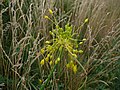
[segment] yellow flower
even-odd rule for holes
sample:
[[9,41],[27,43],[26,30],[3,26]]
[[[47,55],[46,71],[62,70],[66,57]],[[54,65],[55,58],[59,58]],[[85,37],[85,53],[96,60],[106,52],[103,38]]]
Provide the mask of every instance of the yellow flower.
[[59,29],[59,25],[56,25],[56,29]]
[[56,63],[57,65],[60,60],[59,56],[55,62],[55,65]]
[[45,59],[47,63],[49,60],[50,54],[49,53]]
[[77,55],[76,54],[72,54],[73,57],[77,58]]
[[70,68],[70,63],[69,63],[65,66],[68,68]]
[[76,75],[77,69],[77,65],[74,65],[73,67],[73,71]]
[[74,66],[74,63],[71,63],[70,66],[71,70]]
[[85,38],[81,41],[86,41],[88,39]]
[[51,60],[53,56],[51,54],[50,58]]
[[74,65],[73,61],[71,60],[68,64],[69,68],[71,68],[72,69]]
[[50,45],[49,45],[46,47],[48,51],[51,51],[52,50],[52,46]]
[[44,65],[45,64],[45,60],[43,58],[40,62],[41,65]]
[[50,41],[47,41],[44,43],[49,44],[50,44]]
[[82,42],[78,43],[81,45],[84,43]]
[[88,17],[87,20],[86,18],[84,22],[87,23],[89,21]]
[[39,80],[40,84],[43,82],[40,78]]
[[79,50],[79,53],[82,54],[83,52],[83,50]]
[[49,19],[49,17],[45,15],[44,17],[45,19]]
[[53,14],[53,12],[50,8],[49,10],[49,13],[52,14]]
[[73,53],[78,53],[78,50],[74,50],[73,48]]
[[43,47],[40,51],[42,55],[43,54],[44,54],[45,51]]
[[53,63],[53,61],[52,60],[48,63],[50,63],[50,67]]
[[49,61],[49,57],[47,57],[45,59],[47,63]]

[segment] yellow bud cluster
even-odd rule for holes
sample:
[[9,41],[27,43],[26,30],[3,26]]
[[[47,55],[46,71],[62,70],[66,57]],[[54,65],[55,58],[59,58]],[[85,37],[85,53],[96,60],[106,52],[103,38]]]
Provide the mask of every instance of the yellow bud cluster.
[[74,64],[73,61],[71,61],[65,66],[69,69],[73,69],[72,70],[76,75],[77,69],[77,65]]

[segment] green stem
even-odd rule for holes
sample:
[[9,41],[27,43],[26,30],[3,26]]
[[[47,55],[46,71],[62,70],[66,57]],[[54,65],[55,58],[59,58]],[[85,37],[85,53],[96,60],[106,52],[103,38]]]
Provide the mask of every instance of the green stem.
[[49,75],[45,82],[45,83],[42,84],[40,88],[40,90],[44,90],[45,86],[47,85],[51,78],[55,69],[57,65],[56,63]]

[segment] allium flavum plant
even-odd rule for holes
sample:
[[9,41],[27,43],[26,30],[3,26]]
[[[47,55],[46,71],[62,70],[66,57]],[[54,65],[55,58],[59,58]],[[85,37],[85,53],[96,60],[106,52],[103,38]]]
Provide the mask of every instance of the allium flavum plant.
[[[44,59],[40,60],[40,63],[41,67],[45,67],[41,70],[45,71],[46,67],[48,68],[49,66],[50,74],[49,73],[50,77],[48,75],[48,77],[42,85],[41,88],[42,90],[45,86],[47,82],[48,83],[52,77],[53,72],[56,72],[57,73],[55,77],[56,78],[60,77],[58,78],[60,79],[63,73],[64,74],[68,72],[66,71],[69,71],[73,73],[74,74],[78,73],[77,72],[77,68],[79,64],[83,69],[84,69],[80,63],[79,63],[78,59],[78,55],[83,53],[83,50],[82,50],[78,48],[86,39],[83,39],[78,45],[78,43],[77,39],[76,39],[72,37],[76,34],[74,33],[72,33],[72,24],[71,26],[68,22],[63,29],[58,24],[58,23],[53,14],[53,12],[50,8],[49,11],[49,13],[53,16],[55,21],[54,21],[47,16],[44,17],[44,18],[49,20],[53,22],[55,25],[55,29],[53,29],[53,30],[49,32],[52,37],[53,38],[48,41],[46,41],[44,47],[40,50],[40,54],[41,53],[43,58]],[[40,81],[41,83],[41,78]]]

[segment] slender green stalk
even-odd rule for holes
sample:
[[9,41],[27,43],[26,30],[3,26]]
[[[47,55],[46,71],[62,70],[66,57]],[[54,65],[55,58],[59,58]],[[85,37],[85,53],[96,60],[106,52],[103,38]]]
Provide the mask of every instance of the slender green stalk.
[[56,63],[55,65],[48,76],[48,77],[41,86],[39,90],[44,90],[46,85],[47,85],[52,77],[53,73],[54,72],[57,65]]

